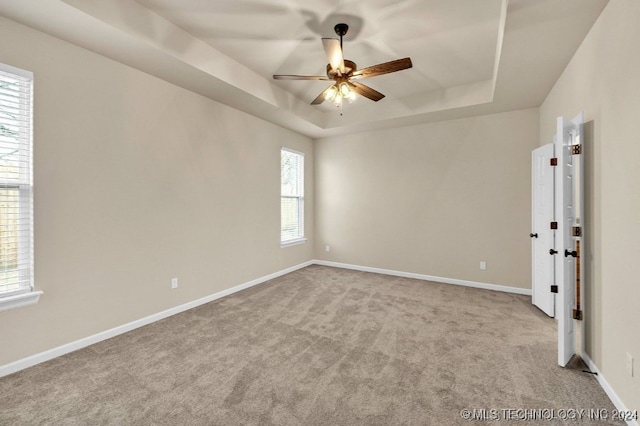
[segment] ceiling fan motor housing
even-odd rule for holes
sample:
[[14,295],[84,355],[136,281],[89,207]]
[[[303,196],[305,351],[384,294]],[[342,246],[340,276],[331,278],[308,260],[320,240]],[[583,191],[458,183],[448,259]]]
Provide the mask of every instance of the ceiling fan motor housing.
[[[346,71],[345,75],[350,75],[353,71],[357,70],[357,66],[355,62],[345,59],[343,59]],[[326,71],[327,69],[327,76],[332,79],[334,79],[338,76],[335,70],[332,69],[331,64],[327,64]]]

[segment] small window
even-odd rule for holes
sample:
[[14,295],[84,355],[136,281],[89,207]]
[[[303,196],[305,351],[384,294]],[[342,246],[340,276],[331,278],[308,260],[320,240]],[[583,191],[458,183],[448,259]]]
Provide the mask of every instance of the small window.
[[32,73],[6,65],[0,64],[0,310],[20,306],[37,302],[40,292],[34,292],[33,267],[32,146]]
[[304,234],[304,154],[284,148],[281,151],[281,245],[285,246],[298,243],[305,241]]

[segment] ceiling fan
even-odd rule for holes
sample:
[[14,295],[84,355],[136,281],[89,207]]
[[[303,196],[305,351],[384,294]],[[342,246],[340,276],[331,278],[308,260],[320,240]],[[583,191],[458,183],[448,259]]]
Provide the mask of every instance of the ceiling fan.
[[335,81],[332,85],[327,88],[311,102],[312,106],[319,104],[326,100],[340,105],[344,99],[354,100],[355,93],[377,102],[386,96],[383,94],[355,80],[401,71],[412,67],[412,63],[410,58],[399,59],[383,63],[358,70],[354,62],[343,58],[343,36],[347,34],[349,27],[344,23],[339,23],[333,28],[340,39],[328,38],[321,38],[328,61],[326,76],[278,75],[273,75],[273,79],[288,80],[320,80]]

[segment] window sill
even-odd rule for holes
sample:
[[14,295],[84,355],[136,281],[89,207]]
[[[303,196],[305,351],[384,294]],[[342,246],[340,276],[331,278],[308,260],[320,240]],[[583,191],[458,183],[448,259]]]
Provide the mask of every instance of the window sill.
[[281,248],[297,245],[306,243],[307,239],[307,238],[302,237],[304,238],[292,239],[294,240],[289,240],[282,242],[281,243]]
[[31,292],[19,294],[11,296],[4,297],[0,297],[0,312],[11,309],[25,306],[37,303],[40,296],[44,293],[41,291],[31,291]]

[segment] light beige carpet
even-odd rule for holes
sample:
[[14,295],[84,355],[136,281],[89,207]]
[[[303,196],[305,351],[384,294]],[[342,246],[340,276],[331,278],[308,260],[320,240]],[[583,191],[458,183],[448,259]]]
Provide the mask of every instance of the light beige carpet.
[[[475,423],[461,418],[460,411],[470,409],[496,410],[502,421],[508,409],[615,409],[593,376],[582,372],[581,361],[564,370],[556,365],[556,322],[535,309],[524,296],[313,265],[277,279],[70,354],[0,379],[0,425],[100,425],[450,425]],[[580,421],[517,421],[513,424],[607,424],[584,419]]]

